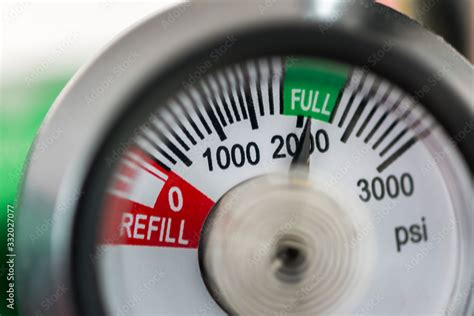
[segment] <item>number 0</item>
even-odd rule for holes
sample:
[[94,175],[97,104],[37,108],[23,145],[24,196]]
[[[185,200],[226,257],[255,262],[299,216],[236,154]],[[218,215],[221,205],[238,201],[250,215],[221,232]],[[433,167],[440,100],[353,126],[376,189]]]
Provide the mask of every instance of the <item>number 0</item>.
[[169,192],[168,193],[169,205],[171,209],[174,212],[180,212],[183,206],[183,199],[182,192],[177,186],[170,188]]

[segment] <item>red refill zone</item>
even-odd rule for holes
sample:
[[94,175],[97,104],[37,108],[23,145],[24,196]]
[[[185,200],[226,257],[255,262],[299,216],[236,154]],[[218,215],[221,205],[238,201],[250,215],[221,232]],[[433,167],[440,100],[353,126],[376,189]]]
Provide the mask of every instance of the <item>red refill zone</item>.
[[117,245],[134,245],[181,248],[198,248],[200,233],[208,214],[215,203],[205,195],[175,173],[164,168],[148,157],[138,149],[133,149],[123,160],[118,169],[117,175],[110,189],[103,214],[102,223],[102,244]]

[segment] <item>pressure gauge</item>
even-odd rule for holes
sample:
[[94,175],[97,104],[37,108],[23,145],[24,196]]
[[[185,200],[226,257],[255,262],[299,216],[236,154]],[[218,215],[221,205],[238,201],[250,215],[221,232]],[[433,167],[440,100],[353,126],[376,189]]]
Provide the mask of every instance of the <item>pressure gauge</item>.
[[[473,224],[472,193],[473,139],[472,66],[439,38],[389,8],[366,1],[299,1],[285,2],[185,3],[140,23],[110,45],[72,80],[55,104],[38,137],[25,180],[20,207],[20,312],[79,315],[224,314],[298,315],[335,314],[471,315],[473,311]],[[62,288],[68,289],[45,311],[42,301]],[[60,130],[62,134],[43,151],[39,145]],[[41,235],[30,234],[45,222],[48,226]]]

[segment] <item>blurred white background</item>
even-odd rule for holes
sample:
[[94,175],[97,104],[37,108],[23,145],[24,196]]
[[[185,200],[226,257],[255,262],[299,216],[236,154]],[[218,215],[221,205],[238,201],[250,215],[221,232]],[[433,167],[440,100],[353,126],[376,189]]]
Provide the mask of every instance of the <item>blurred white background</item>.
[[2,80],[29,80],[51,75],[72,73],[87,60],[97,54],[100,49],[121,32],[156,11],[162,10],[180,1],[172,0],[146,1],[123,1],[107,0],[85,1],[2,1],[0,3],[1,20],[0,27],[0,71]]
[[[97,53],[99,49],[124,30],[147,16],[182,1],[174,0],[135,1],[127,0],[71,0],[56,1],[34,0],[0,0],[1,21],[0,26],[0,80],[17,79],[30,80],[60,72],[74,72],[82,64]],[[386,4],[390,5],[411,15],[412,7],[421,0],[377,0]],[[474,11],[474,0],[461,0],[471,3],[471,7]],[[469,18],[471,27],[474,19]],[[276,0],[280,1],[296,1],[294,0]],[[441,2],[450,0],[435,0]]]

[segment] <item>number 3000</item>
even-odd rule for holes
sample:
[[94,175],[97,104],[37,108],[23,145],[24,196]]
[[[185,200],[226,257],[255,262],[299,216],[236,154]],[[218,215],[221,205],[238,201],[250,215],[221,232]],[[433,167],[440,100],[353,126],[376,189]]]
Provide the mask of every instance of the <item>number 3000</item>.
[[412,177],[409,173],[405,173],[398,177],[392,175],[388,176],[385,180],[380,177],[376,177],[370,180],[360,179],[357,183],[357,185],[361,190],[359,197],[362,201],[367,202],[373,198],[376,200],[381,200],[388,196],[390,198],[394,199],[402,195],[407,197],[413,195],[414,189],[414,182]]

